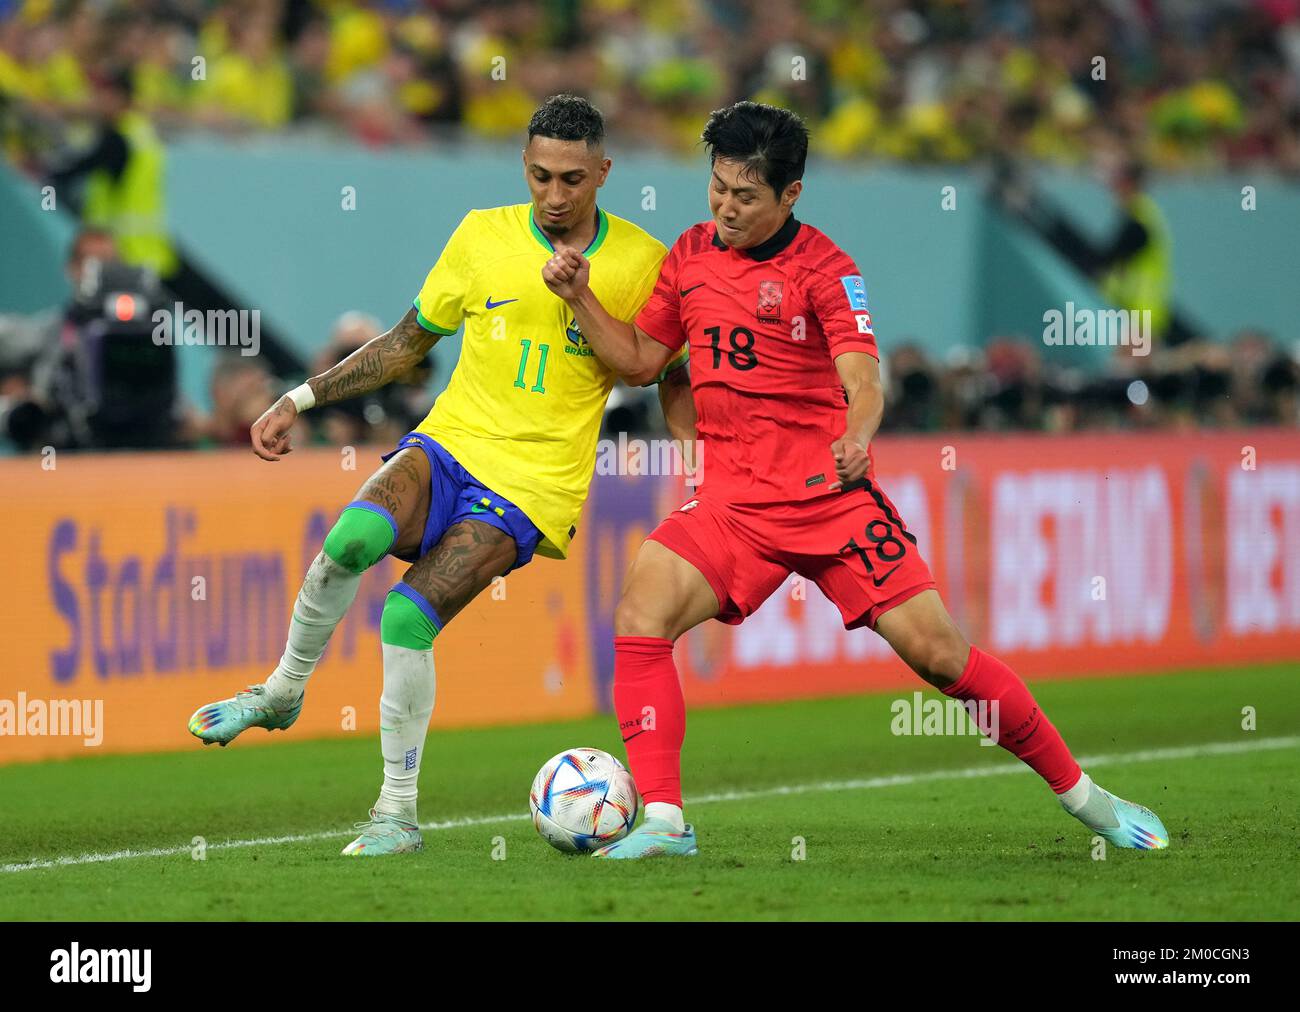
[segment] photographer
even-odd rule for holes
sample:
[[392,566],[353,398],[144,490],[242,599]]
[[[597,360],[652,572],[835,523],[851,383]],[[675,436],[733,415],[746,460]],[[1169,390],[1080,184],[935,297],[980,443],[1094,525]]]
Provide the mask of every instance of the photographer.
[[31,451],[47,445],[59,448],[159,448],[175,445],[177,396],[174,348],[154,341],[153,309],[164,302],[163,291],[153,273],[121,264],[113,237],[101,230],[89,228],[74,238],[66,268],[73,295],[63,310],[28,321],[34,337],[27,363],[19,363],[30,383],[10,397],[4,420],[5,432],[19,450]]

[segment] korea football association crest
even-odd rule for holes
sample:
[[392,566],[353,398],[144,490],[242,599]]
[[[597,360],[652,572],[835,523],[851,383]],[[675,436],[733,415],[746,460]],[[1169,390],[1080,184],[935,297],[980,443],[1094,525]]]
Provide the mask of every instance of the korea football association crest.
[[783,288],[783,281],[760,281],[758,285],[758,296],[756,316],[759,322],[772,323],[780,322],[782,314]]

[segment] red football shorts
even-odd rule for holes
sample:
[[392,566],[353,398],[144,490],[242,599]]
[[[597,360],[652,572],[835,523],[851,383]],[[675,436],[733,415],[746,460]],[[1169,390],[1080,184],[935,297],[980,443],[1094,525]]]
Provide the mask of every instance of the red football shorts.
[[648,536],[694,565],[704,575],[720,602],[718,620],[737,625],[778,589],[793,571],[816,585],[840,610],[846,628],[874,626],[879,614],[936,585],[932,575],[891,502],[872,481],[864,487],[801,502],[777,504],[733,504],[695,497],[673,512]]

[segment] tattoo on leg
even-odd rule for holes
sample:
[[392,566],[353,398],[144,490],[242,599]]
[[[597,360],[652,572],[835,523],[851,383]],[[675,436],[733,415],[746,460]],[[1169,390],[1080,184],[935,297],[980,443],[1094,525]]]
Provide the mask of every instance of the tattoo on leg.
[[461,610],[497,576],[505,572],[515,559],[517,550],[512,538],[500,529],[476,520],[464,520],[452,526],[430,553],[413,565],[402,579],[425,597],[445,623]]
[[376,503],[389,511],[398,525],[399,535],[391,553],[398,557],[417,554],[423,534],[429,499],[428,478],[424,471],[423,451],[416,449],[403,449],[365,482],[357,495],[358,500]]
[[400,508],[403,503],[416,502],[423,489],[424,482],[411,454],[402,452],[368,480],[361,493],[363,498],[372,499],[382,504],[396,517],[400,517]]

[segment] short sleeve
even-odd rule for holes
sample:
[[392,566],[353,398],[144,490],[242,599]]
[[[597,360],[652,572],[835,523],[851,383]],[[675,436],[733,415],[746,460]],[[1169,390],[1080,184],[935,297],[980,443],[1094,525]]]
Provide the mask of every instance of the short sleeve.
[[474,274],[473,252],[476,245],[469,239],[473,227],[471,211],[461,222],[451,236],[434,266],[429,272],[414,303],[418,321],[426,330],[443,335],[455,334],[463,320],[465,300]]
[[675,352],[686,343],[687,336],[681,326],[680,313],[680,294],[677,286],[678,274],[684,253],[686,234],[678,239],[665,258],[656,281],[647,301],[636,316],[635,325],[648,335]]
[[809,298],[825,338],[832,359],[847,352],[865,352],[878,359],[879,355],[874,335],[865,284],[855,264],[847,256],[839,255],[810,278]]
[[658,253],[638,280],[628,288],[626,298],[619,300],[617,318],[626,322],[632,322],[646,306],[658,283],[667,249],[655,240],[654,245]]

